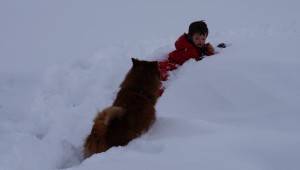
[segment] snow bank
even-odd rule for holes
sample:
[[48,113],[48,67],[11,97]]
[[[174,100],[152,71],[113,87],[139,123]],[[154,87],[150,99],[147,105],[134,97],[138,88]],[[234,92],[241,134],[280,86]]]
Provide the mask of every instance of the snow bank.
[[[166,57],[167,52],[173,49],[172,44],[174,39],[156,40],[150,40],[134,44],[115,44],[104,47],[93,57],[80,59],[66,65],[57,65],[48,70],[42,84],[37,93],[30,112],[21,120],[15,121],[6,116],[1,121],[0,161],[2,169],[97,169],[101,168],[110,169],[187,169],[285,169],[298,169],[299,145],[299,112],[300,80],[298,75],[300,71],[297,45],[300,38],[298,29],[292,34],[275,34],[262,36],[255,28],[258,36],[241,37],[237,35],[227,36],[226,40],[230,45],[225,49],[217,49],[218,54],[198,62],[191,60],[172,73],[169,80],[166,84],[167,89],[157,103],[157,121],[148,133],[133,141],[127,147],[114,147],[104,153],[97,154],[83,161],[82,154],[82,145],[92,126],[92,121],[97,111],[110,105],[113,101],[120,83],[131,66],[130,58],[134,56],[140,59],[153,60]],[[217,45],[219,37],[215,34],[211,40],[212,44]],[[284,49],[281,43],[275,43],[279,40],[283,42],[289,42],[289,48]],[[9,83],[2,89],[11,87]]]

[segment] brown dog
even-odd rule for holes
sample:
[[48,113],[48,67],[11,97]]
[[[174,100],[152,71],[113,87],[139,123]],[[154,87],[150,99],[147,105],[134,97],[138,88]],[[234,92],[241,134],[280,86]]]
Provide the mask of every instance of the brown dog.
[[120,86],[120,90],[112,106],[107,108],[100,112],[98,114],[94,120],[94,124],[90,134],[86,139],[84,146],[84,154],[85,158],[89,157],[93,154],[103,152],[114,146],[123,146],[128,144],[132,140],[138,137],[149,129],[156,119],[154,107],[157,101],[159,92],[160,82],[160,72],[157,62],[141,61],[132,58],[133,66]]

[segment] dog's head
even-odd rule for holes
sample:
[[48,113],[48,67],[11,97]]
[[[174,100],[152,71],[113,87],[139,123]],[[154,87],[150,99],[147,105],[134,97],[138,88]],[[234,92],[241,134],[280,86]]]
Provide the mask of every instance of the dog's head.
[[139,72],[149,76],[156,76],[160,79],[161,79],[161,75],[158,63],[157,61],[146,61],[140,60],[133,58],[132,59],[133,67],[131,68],[139,71]]

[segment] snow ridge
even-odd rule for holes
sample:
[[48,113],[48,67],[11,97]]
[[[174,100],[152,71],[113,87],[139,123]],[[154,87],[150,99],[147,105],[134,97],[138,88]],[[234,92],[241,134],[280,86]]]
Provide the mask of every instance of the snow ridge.
[[[300,167],[296,159],[300,157],[299,146],[299,111],[300,81],[298,75],[300,70],[297,44],[300,40],[299,25],[293,23],[285,26],[266,26],[249,29],[232,30],[216,32],[211,35],[211,41],[215,46],[222,39],[232,44],[227,49],[218,49],[218,54],[198,62],[190,60],[172,74],[166,85],[167,89],[157,104],[157,120],[150,132],[135,140],[125,147],[114,147],[104,153],[97,154],[88,159],[83,161],[82,152],[83,141],[90,131],[92,126],[92,121],[99,110],[111,105],[121,82],[131,65],[130,58],[134,57],[147,60],[156,60],[166,57],[167,53],[173,49],[174,38],[146,40],[135,44],[117,43],[102,47],[97,54],[89,58],[83,58],[64,65],[56,65],[48,70],[31,106],[31,111],[24,121],[17,121],[1,118],[0,130],[1,134],[0,163],[2,169],[64,169],[120,169],[179,169],[250,169],[296,169]],[[283,42],[290,42],[290,49],[282,51],[282,44],[275,43],[279,36]],[[0,88],[0,93],[13,86],[13,82],[9,81]]]

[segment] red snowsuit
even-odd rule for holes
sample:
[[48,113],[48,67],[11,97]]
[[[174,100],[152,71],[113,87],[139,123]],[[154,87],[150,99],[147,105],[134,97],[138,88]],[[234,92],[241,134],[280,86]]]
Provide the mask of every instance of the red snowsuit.
[[[192,58],[196,60],[199,60],[202,54],[201,54],[199,50],[192,42],[187,39],[187,35],[185,32],[183,35],[179,37],[175,43],[175,46],[176,50],[172,51],[169,55],[168,59],[163,61],[159,61],[159,65],[161,73],[161,77],[162,81],[166,81],[168,77],[168,72],[177,69],[178,66],[181,65],[188,60]],[[160,95],[164,92],[164,87],[161,87],[160,94]],[[208,51],[206,55],[209,56],[214,54]],[[208,42],[205,46],[206,46],[210,45],[209,44]]]

